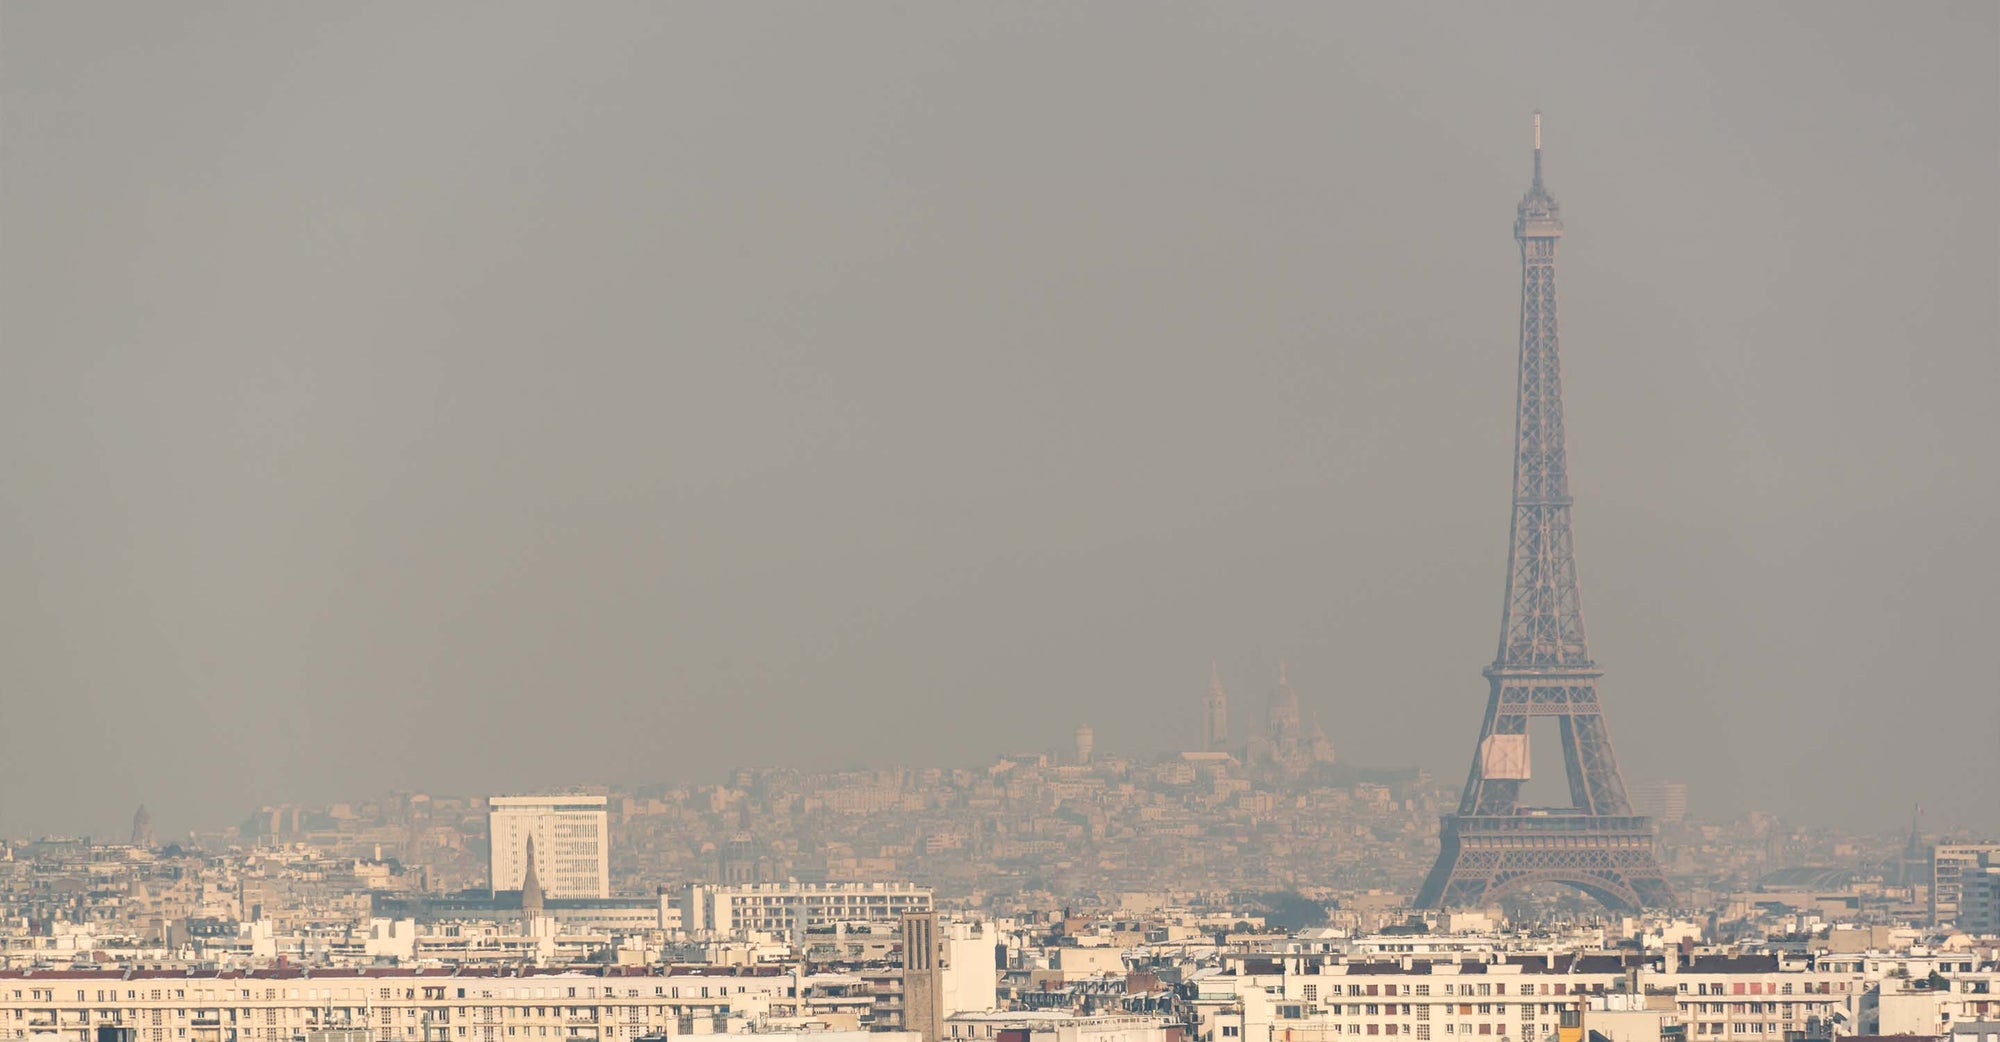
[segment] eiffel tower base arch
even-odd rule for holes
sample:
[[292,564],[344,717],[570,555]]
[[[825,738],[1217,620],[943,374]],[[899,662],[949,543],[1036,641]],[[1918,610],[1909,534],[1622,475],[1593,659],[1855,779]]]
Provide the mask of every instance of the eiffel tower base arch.
[[1475,907],[1492,903],[1508,893],[1536,883],[1555,883],[1579,889],[1615,912],[1671,906],[1674,895],[1662,875],[1654,853],[1654,834],[1649,820],[1641,816],[1613,816],[1552,812],[1493,816],[1449,815],[1442,819],[1441,853],[1415,901],[1418,908]]

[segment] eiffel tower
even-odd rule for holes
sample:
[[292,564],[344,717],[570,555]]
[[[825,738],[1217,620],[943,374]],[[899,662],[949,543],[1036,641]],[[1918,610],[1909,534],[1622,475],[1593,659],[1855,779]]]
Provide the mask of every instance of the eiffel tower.
[[[1540,112],[1536,112],[1533,184],[1518,206],[1515,234],[1523,256],[1514,491],[1507,586],[1497,658],[1485,671],[1491,693],[1458,813],[1441,818],[1441,851],[1416,900],[1418,908],[1476,907],[1532,882],[1553,882],[1579,888],[1614,910],[1667,907],[1675,902],[1656,857],[1654,825],[1631,810],[1599,699],[1596,684],[1602,673],[1587,651],[1573,546],[1560,383],[1555,285],[1555,250],[1562,231],[1559,207],[1543,186]],[[1520,789],[1529,776],[1528,725],[1532,717],[1557,718],[1572,807],[1528,808],[1520,805]]]

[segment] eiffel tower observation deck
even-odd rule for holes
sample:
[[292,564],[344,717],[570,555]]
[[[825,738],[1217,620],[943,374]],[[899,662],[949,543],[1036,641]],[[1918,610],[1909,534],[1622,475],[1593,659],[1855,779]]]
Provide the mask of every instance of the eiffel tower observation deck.
[[[1559,206],[1543,183],[1540,114],[1535,113],[1533,182],[1518,206],[1514,232],[1522,258],[1517,422],[1508,573],[1497,655],[1485,672],[1491,690],[1461,805],[1441,822],[1441,851],[1416,900],[1419,908],[1479,906],[1519,887],[1545,881],[1579,888],[1615,910],[1671,906],[1675,900],[1657,861],[1653,822],[1632,812],[1598,695],[1600,671],[1588,652],[1574,553],[1559,361],[1555,258],[1563,228]],[[1528,724],[1534,717],[1557,719],[1571,803],[1570,807],[1532,808],[1521,805],[1521,788],[1529,776]]]

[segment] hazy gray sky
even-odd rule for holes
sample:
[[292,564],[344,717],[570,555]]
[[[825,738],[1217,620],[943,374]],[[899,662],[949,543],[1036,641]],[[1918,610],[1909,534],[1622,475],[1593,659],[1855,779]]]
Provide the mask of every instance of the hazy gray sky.
[[1506,533],[1518,269],[1510,222],[1529,175],[1528,113],[1545,109],[1548,181],[1567,218],[1560,279],[1576,523],[1593,649],[1627,778],[1687,779],[1697,813],[1766,808],[1801,820],[1893,829],[1920,798],[1931,822],[2000,831],[2000,357],[2000,7],[1990,2],[1598,5],[723,4],[91,4],[11,2],[0,10],[0,648],[0,833],[119,831],[145,800],[166,832],[236,820],[260,801],[710,778],[733,764],[977,763],[1000,751],[1059,746],[1086,721],[1106,752],[1146,752],[1194,740],[1210,657],[1220,658],[1238,722],[1259,717],[1278,662],[1352,760],[1464,774],[1497,635]]

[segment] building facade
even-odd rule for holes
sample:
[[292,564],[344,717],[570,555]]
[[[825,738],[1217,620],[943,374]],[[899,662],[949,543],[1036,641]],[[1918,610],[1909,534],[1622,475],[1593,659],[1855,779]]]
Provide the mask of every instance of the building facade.
[[2000,937],[2000,854],[1990,854],[1984,856],[1976,868],[1961,870],[1959,880],[1960,890],[1957,926],[1968,934],[1989,937]]
[[1687,819],[1688,791],[1685,782],[1653,781],[1628,782],[1627,790],[1634,813],[1652,818],[1658,822],[1678,823]]
[[167,970],[99,971],[0,971],[0,1038],[92,1042],[99,1027],[132,1028],[132,1042],[282,1042],[328,1030],[362,1030],[376,1042],[601,1042],[664,1034],[720,1033],[764,1013],[796,988],[794,977],[774,967],[680,967],[629,972],[523,971],[517,973],[400,969],[213,971]]
[[1976,874],[1985,865],[2000,864],[2000,843],[1951,843],[1937,845],[1932,852],[1931,908],[1933,924],[1938,925],[1954,925],[1959,917],[1964,878],[1969,874]]
[[606,898],[610,897],[608,801],[604,796],[558,795],[554,796],[498,796],[489,798],[490,890],[496,892],[521,890],[531,849],[536,861],[536,874],[547,898]]
[[692,884],[682,902],[682,928],[695,936],[725,936],[751,932],[785,935],[839,922],[896,922],[905,915],[928,913],[933,909],[932,891],[908,884],[884,883],[809,883],[789,882],[736,885]]
[[[1823,968],[1802,960],[1789,965],[1772,956],[1702,956],[1684,962],[1673,955],[1550,952],[1439,958],[1349,959],[1334,955],[1246,956],[1227,960],[1223,972],[1196,980],[1197,1042],[1338,1042],[1351,1037],[1401,1036],[1420,1042],[1560,1042],[1560,1027],[1579,1023],[1590,1000],[1623,994],[1632,1012],[1651,1011],[1644,1020],[1678,1032],[1691,1042],[1773,1042],[1853,1033],[1869,990],[1862,967]],[[1600,1019],[1614,1010],[1599,1006]]]

